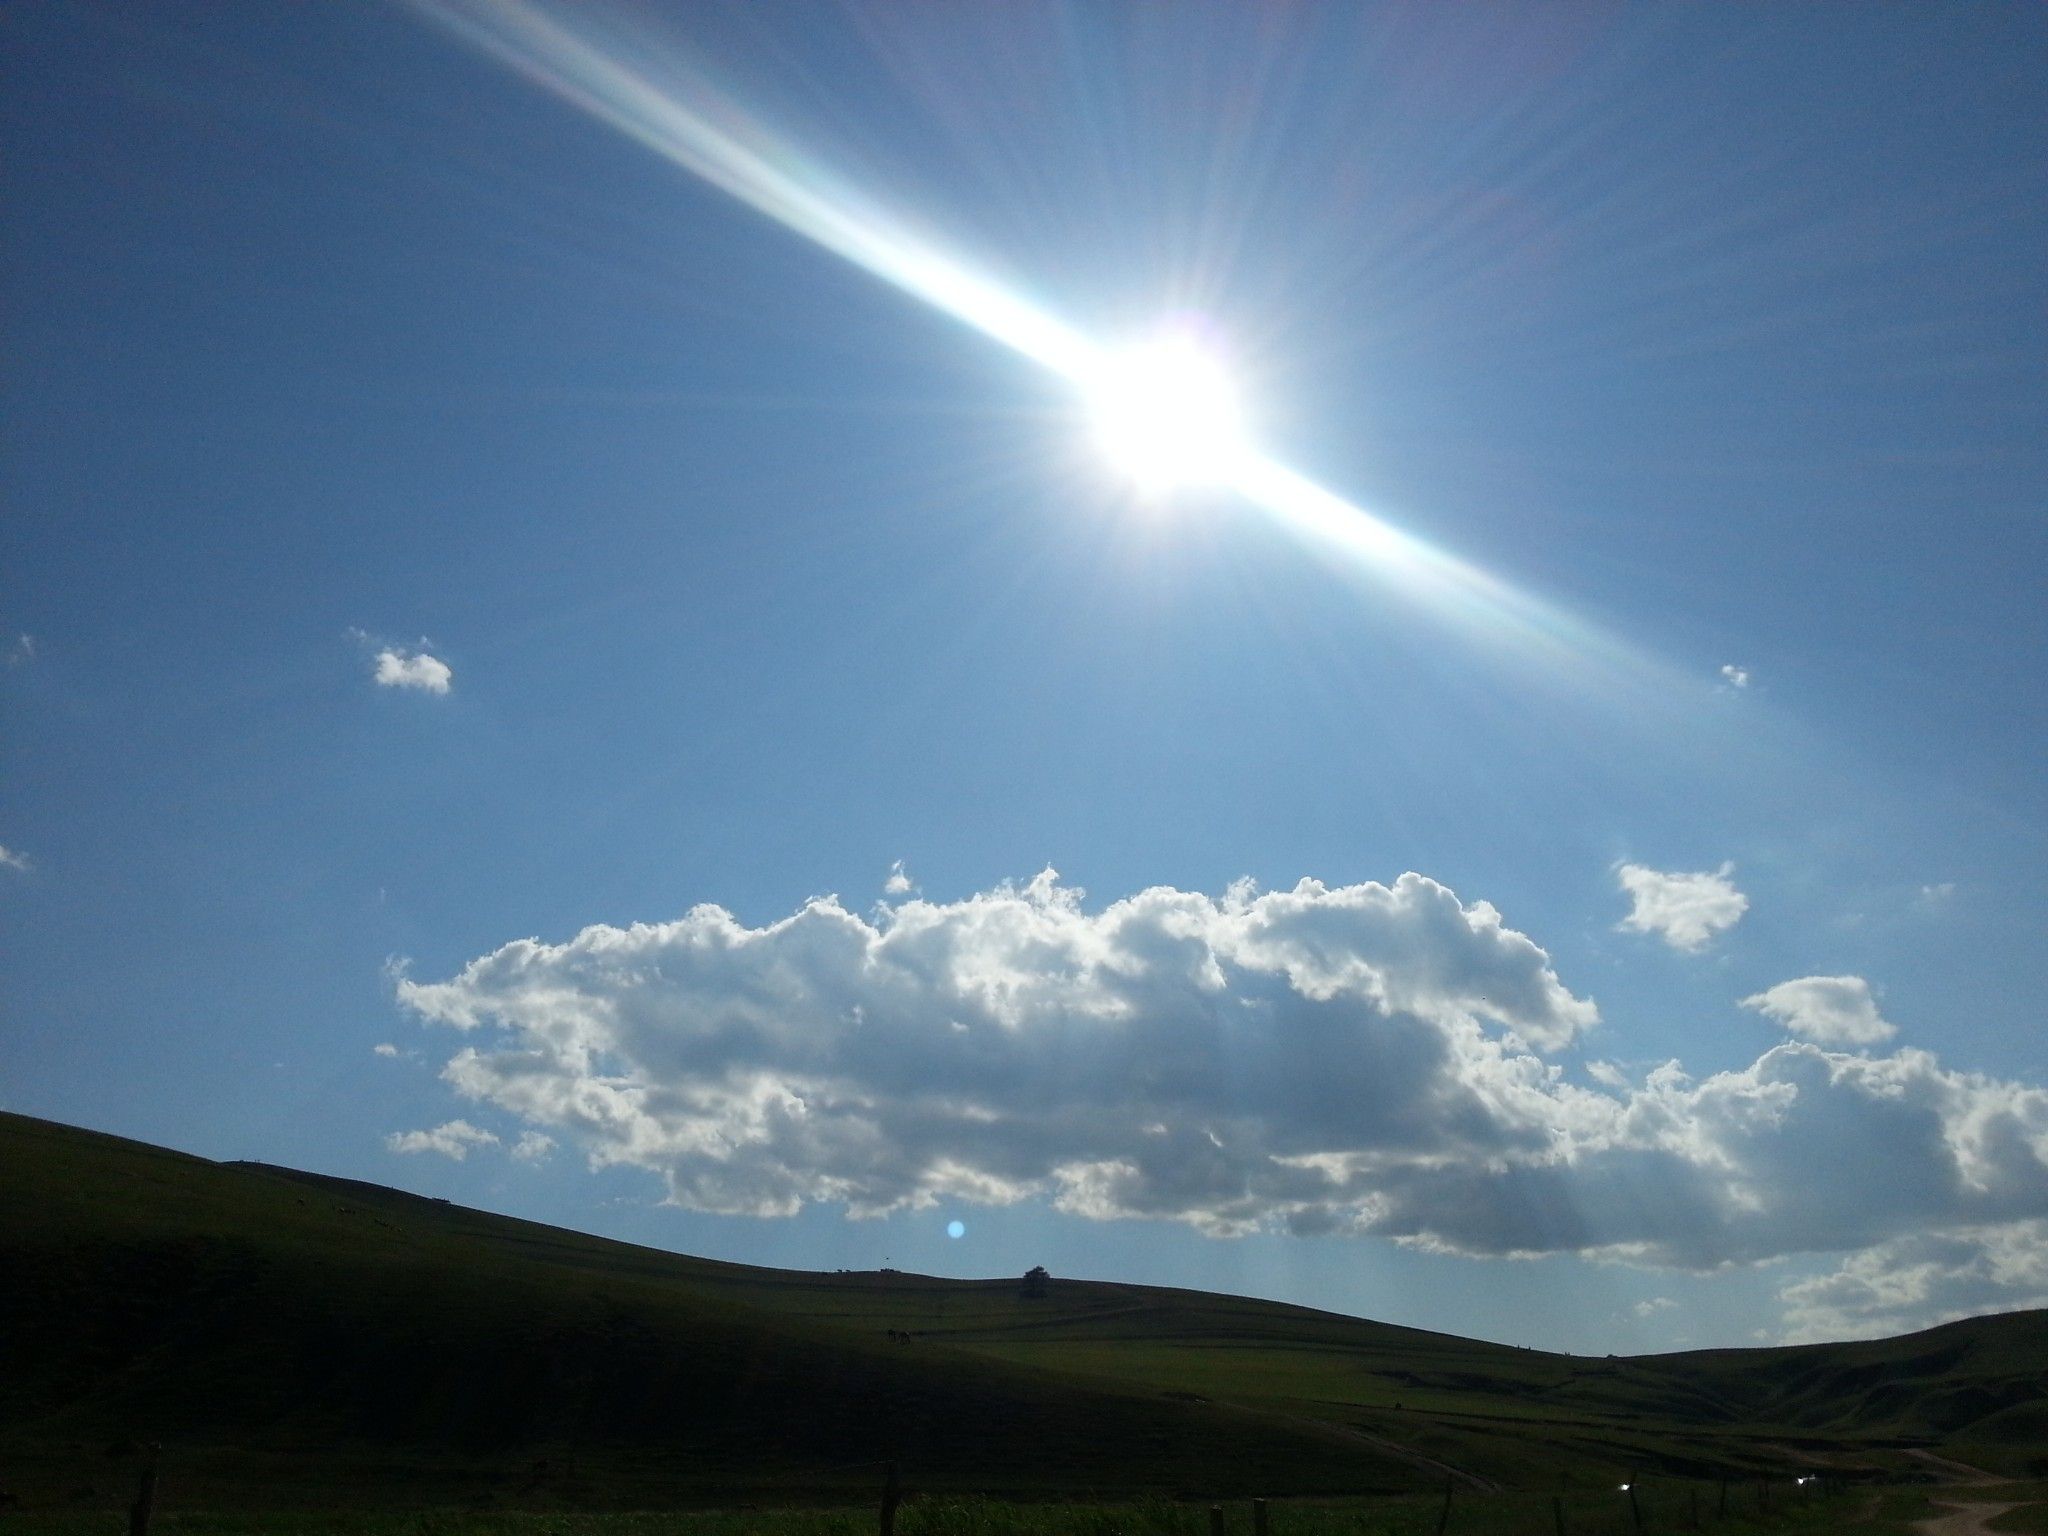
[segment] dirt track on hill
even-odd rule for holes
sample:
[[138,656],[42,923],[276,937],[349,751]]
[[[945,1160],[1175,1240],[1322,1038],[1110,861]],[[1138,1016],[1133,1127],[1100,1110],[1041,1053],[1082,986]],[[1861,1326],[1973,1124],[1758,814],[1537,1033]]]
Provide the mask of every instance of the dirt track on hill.
[[[1932,1501],[1947,1509],[1947,1513],[1916,1522],[1915,1528],[1926,1536],[1993,1536],[1989,1522],[2009,1510],[2020,1506],[2012,1502],[1968,1502],[1937,1497]],[[1907,1453],[1965,1486],[1980,1486],[1998,1483],[2000,1479],[1984,1470],[1918,1449]]]
[[1939,1500],[1949,1513],[1916,1522],[1915,1529],[1929,1536],[1997,1536],[1991,1531],[1989,1521],[2019,1505],[2012,1503],[1952,1503],[1946,1500]]
[[1966,1485],[1988,1485],[2003,1481],[1998,1476],[1983,1469],[1940,1456],[1923,1449],[1911,1449],[1907,1454],[1949,1477],[1953,1481]]

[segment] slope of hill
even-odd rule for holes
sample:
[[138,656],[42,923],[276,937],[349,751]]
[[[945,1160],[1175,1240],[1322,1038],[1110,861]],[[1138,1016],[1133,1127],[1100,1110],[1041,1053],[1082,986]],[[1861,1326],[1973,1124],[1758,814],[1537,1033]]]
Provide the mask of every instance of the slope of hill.
[[2044,1314],[2015,1314],[1874,1344],[1593,1361],[1485,1344],[1257,1300],[1059,1279],[1042,1299],[1023,1300],[1015,1280],[964,1282],[894,1274],[801,1274],[697,1260],[474,1211],[370,1185],[256,1165],[223,1164],[17,1116],[0,1115],[0,1317],[0,1453],[16,1491],[31,1499],[98,1498],[129,1474],[106,1448],[156,1438],[178,1457],[188,1496],[226,1504],[447,1499],[542,1507],[822,1496],[875,1484],[879,1459],[897,1457],[918,1486],[1027,1492],[1152,1489],[1192,1493],[1395,1490],[1441,1480],[1446,1465],[1477,1480],[1605,1479],[1618,1467],[1782,1466],[1788,1456],[1864,1461],[1894,1445],[2022,1434],[2043,1406]]

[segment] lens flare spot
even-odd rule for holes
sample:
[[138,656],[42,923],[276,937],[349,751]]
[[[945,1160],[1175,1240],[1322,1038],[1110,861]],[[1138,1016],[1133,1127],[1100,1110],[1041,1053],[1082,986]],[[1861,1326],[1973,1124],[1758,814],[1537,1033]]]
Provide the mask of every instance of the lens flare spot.
[[1105,355],[1080,382],[1097,443],[1110,462],[1142,491],[1151,494],[1230,483],[1250,453],[1246,423],[1236,389],[1220,356],[1193,334],[1170,331],[1141,344]]
[[967,1228],[962,1221],[956,1219],[948,1222],[946,1230],[948,1237],[956,1240],[964,1237]]

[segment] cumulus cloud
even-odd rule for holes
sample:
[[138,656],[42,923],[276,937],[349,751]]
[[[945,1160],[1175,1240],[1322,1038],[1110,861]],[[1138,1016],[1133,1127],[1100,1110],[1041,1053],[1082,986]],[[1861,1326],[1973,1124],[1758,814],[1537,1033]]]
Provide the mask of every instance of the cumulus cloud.
[[452,685],[452,670],[445,662],[425,651],[398,647],[385,647],[376,652],[372,676],[380,686],[417,690],[442,695],[450,693]]
[[392,1133],[385,1137],[386,1150],[401,1154],[435,1153],[459,1161],[464,1160],[472,1149],[499,1144],[499,1139],[495,1134],[477,1127],[462,1119],[455,1119],[431,1129]]
[[1785,1341],[1794,1343],[1885,1336],[1986,1313],[2048,1306],[2048,1221],[2030,1220],[1999,1227],[1907,1236],[1849,1256],[1835,1270],[1790,1284],[1778,1293],[1785,1306]]
[[1897,1027],[1881,1018],[1868,981],[1856,976],[1813,976],[1784,982],[1742,1000],[1742,1006],[1765,1013],[1790,1033],[1821,1044],[1853,1047],[1877,1044],[1895,1035]]
[[0,869],[7,869],[22,873],[30,872],[33,868],[33,862],[26,854],[0,844]]
[[1209,895],[1156,887],[1092,912],[1050,872],[953,903],[909,901],[863,920],[828,897],[757,929],[710,905],[668,923],[590,927],[565,943],[511,942],[442,982],[397,981],[400,1001],[424,1019],[471,1035],[442,1074],[457,1091],[578,1144],[596,1165],[637,1165],[662,1177],[672,1201],[698,1210],[783,1216],[818,1201],[862,1215],[953,1202],[1000,1204],[1039,1197],[1080,1216],[1169,1218],[1218,1236],[1264,1230],[1374,1234],[1443,1251],[1490,1255],[1572,1252],[1688,1269],[1888,1242],[1915,1231],[2048,1217],[2048,1092],[1946,1069],[1920,1050],[1875,1059],[1787,1041],[1745,1068],[1696,1080],[1675,1064],[1582,1087],[1549,1057],[1596,1027],[1595,1005],[1568,990],[1537,943],[1431,879]]
[[1725,863],[1712,872],[1662,872],[1639,864],[1623,863],[1616,870],[1619,884],[1632,900],[1632,910],[1619,926],[1628,930],[1657,934],[1674,948],[1693,954],[1703,949],[1720,933],[1734,926],[1748,909],[1748,898],[1732,883],[1733,863]]
[[886,895],[897,896],[909,894],[916,890],[916,884],[906,870],[903,859],[893,861],[883,888]]
[[1751,683],[1751,672],[1746,668],[1731,664],[1724,664],[1720,669],[1720,675],[1727,686],[1736,689],[1746,689]]
[[399,998],[426,1019],[495,1037],[456,1056],[445,1073],[459,1090],[580,1138],[598,1162],[635,1162],[662,1172],[676,1201],[705,1210],[785,1215],[814,1200],[875,1213],[954,1198],[997,1204],[1043,1193],[1081,1213],[1169,1215],[1218,1232],[1289,1219],[1324,1222],[1345,1204],[1320,1156],[1427,1157],[1548,1145],[1549,1071],[1529,1050],[1558,1048],[1595,1024],[1597,1010],[1562,987],[1543,951],[1482,902],[1466,906],[1440,884],[1412,874],[1394,883],[1210,897],[1161,887],[1092,913],[1049,872],[951,904],[909,901],[866,921],[828,898],[757,930],[710,906],[668,924],[589,928],[564,946],[522,940],[476,961],[447,983],[398,982]]

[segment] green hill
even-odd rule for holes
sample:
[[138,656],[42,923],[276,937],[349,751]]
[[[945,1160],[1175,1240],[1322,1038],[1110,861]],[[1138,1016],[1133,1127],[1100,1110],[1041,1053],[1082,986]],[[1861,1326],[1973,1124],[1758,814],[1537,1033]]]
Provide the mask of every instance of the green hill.
[[1872,1465],[1907,1445],[2033,1442],[2047,1398],[2048,1313],[2010,1314],[1877,1343],[1591,1361],[1505,1347],[1244,1298],[1061,1279],[1027,1300],[1015,1280],[951,1281],[895,1273],[813,1274],[718,1264],[465,1209],[380,1187],[252,1164],[226,1164],[3,1113],[0,1120],[0,1480],[27,1503],[102,1502],[133,1479],[128,1447],[161,1440],[188,1501],[226,1505],[432,1502],[607,1507],[842,1497],[878,1484],[882,1459],[897,1459],[912,1486],[1032,1494],[1394,1491],[1441,1483],[1445,1475],[1529,1486],[1609,1478],[1616,1468],[1784,1467],[1789,1459]]

